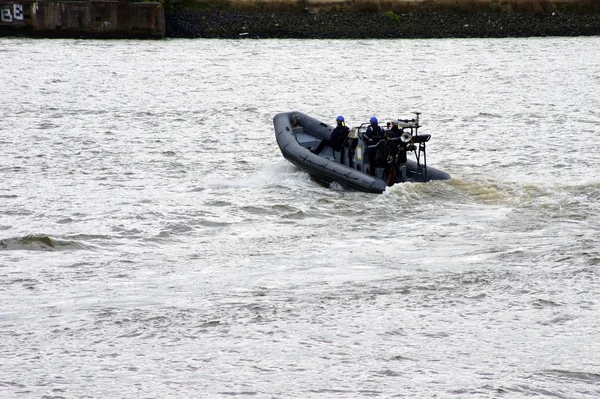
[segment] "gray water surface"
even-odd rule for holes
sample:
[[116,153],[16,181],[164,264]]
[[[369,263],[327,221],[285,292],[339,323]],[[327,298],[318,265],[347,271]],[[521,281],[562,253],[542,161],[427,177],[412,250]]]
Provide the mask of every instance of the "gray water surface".
[[[0,39],[0,396],[4,398],[366,398],[499,398],[514,397],[597,398],[600,394],[600,172],[600,37],[481,40],[165,40],[160,42]],[[272,119],[277,112],[299,110],[331,124],[339,113],[354,127],[376,114],[381,120],[410,117],[412,111],[422,111],[423,133],[429,133],[428,164],[452,174],[452,181],[397,185],[380,195],[350,192],[338,186],[322,187],[284,160],[275,142]]]

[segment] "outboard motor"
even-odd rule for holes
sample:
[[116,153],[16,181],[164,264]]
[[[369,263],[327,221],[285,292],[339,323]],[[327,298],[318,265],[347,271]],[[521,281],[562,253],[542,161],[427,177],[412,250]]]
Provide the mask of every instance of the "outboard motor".
[[386,143],[388,152],[387,155],[387,163],[389,170],[388,184],[392,185],[399,181],[404,182],[407,178],[406,172],[407,152],[413,150],[414,146],[411,144],[412,136],[409,132],[402,131],[399,137],[390,140]]

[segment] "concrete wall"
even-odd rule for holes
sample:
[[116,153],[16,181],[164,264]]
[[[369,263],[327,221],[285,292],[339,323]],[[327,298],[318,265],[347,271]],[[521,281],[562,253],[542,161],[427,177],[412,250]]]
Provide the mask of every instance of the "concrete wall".
[[163,6],[159,3],[135,3],[104,1],[42,1],[20,0],[0,0],[0,36],[13,36],[17,35],[37,37],[98,38],[163,38],[165,34],[165,16]]

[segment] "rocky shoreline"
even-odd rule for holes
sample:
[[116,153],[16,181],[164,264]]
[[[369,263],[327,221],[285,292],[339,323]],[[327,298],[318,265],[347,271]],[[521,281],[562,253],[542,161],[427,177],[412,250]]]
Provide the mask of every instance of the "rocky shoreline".
[[343,13],[277,12],[258,12],[246,13],[191,10],[174,10],[166,15],[166,38],[288,38],[311,39],[357,39],[380,38],[493,38],[516,37],[571,36],[593,36],[600,35],[600,14],[548,14],[544,15],[489,13],[464,13],[442,12],[394,14],[390,13]]

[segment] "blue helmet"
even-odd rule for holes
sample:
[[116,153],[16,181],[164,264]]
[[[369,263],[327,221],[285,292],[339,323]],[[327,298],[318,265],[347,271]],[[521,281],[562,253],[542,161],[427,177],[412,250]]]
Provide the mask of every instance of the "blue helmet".
[[336,121],[343,122],[345,121],[344,117],[341,115],[340,115],[336,117]]
[[376,124],[378,123],[378,119],[375,117],[371,117],[370,119],[370,123]]

